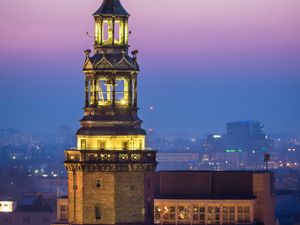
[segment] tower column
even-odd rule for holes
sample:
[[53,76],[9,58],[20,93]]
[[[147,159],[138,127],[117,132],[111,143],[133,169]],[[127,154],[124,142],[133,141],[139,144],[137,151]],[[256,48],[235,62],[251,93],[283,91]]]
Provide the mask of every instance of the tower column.
[[113,92],[112,99],[113,97],[112,102],[112,106],[115,107],[116,99],[116,77],[114,74],[112,80],[112,85],[113,89],[112,92]]
[[128,89],[129,93],[129,101],[128,99],[129,102],[128,103],[131,109],[133,104],[133,98],[132,100],[133,96],[132,83],[132,76],[130,76],[129,81],[129,91]]
[[97,78],[96,77],[92,80],[93,84],[93,105],[96,106],[98,105],[97,94]]
[[115,43],[115,19],[113,16],[112,21],[112,45],[116,44]]
[[103,43],[103,35],[104,31],[103,26],[103,18],[101,18],[100,25],[100,45],[104,44]]
[[89,80],[87,77],[85,80],[85,107],[88,107],[89,105]]
[[135,74],[134,81],[134,107],[137,108],[137,100],[138,102],[137,95],[137,77]]

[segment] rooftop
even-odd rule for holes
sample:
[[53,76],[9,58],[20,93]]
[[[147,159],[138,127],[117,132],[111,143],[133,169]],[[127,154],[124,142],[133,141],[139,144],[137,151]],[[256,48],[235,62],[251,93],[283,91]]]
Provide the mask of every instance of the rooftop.
[[120,1],[121,0],[104,0],[100,8],[93,14],[94,16],[105,15],[109,15],[126,16],[130,16],[130,14],[125,10]]

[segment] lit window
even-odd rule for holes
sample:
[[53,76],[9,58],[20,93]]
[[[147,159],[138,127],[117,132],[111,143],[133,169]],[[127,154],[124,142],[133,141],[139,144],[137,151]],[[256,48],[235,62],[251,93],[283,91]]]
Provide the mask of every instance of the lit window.
[[143,141],[141,140],[139,140],[139,149],[142,150],[143,148]]
[[124,141],[122,144],[123,151],[124,150],[128,150],[129,146],[129,142],[128,141]]
[[86,139],[81,139],[81,150],[86,150]]
[[187,206],[178,206],[177,210],[177,214],[179,223],[185,223],[191,220],[191,215],[190,210],[191,210],[189,205],[185,205]]
[[208,207],[207,217],[208,219],[208,224],[219,224],[220,222],[220,207],[216,206],[214,207]]
[[103,141],[99,140],[98,139],[97,144],[98,149],[103,150],[107,149],[106,148],[106,141]]
[[198,207],[198,205],[194,205],[193,208],[193,223],[201,224],[205,224],[205,207],[202,206]]
[[161,217],[162,211],[160,206],[155,206],[154,211],[154,223],[156,224],[160,224],[161,222],[161,221],[162,215]]
[[235,223],[235,207],[230,207],[227,206],[223,207],[223,223],[226,224],[231,224]]
[[238,222],[250,222],[250,207],[238,207]]

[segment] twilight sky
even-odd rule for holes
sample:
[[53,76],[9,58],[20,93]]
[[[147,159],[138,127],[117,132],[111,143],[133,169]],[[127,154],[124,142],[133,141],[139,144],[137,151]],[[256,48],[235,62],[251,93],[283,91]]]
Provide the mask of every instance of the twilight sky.
[[[145,121],[144,128],[149,127],[150,116],[149,106],[154,105],[153,124],[158,133],[188,132],[196,135],[214,132],[225,132],[225,122],[241,120],[258,120],[264,123],[267,132],[300,132],[300,0],[123,0],[123,5],[131,13],[130,26],[132,33],[130,40],[131,48],[140,50],[139,61],[141,68],[139,84],[140,117]],[[101,0],[0,0],[0,128],[18,128],[28,131],[52,131],[61,125],[71,125],[75,130],[79,125],[78,120],[82,118],[83,95],[83,80],[82,65],[84,58],[83,50],[92,47],[93,40],[85,35],[86,31],[93,32],[94,21],[91,15],[101,5]]]

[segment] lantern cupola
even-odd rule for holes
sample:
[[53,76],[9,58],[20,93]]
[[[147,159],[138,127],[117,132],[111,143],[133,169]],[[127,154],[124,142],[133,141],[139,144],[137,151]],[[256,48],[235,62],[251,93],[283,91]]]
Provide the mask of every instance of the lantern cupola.
[[127,49],[128,43],[128,22],[129,14],[123,7],[120,0],[104,0],[100,8],[94,13],[95,23],[95,51],[108,50],[113,50],[112,47],[115,50],[119,48]]

